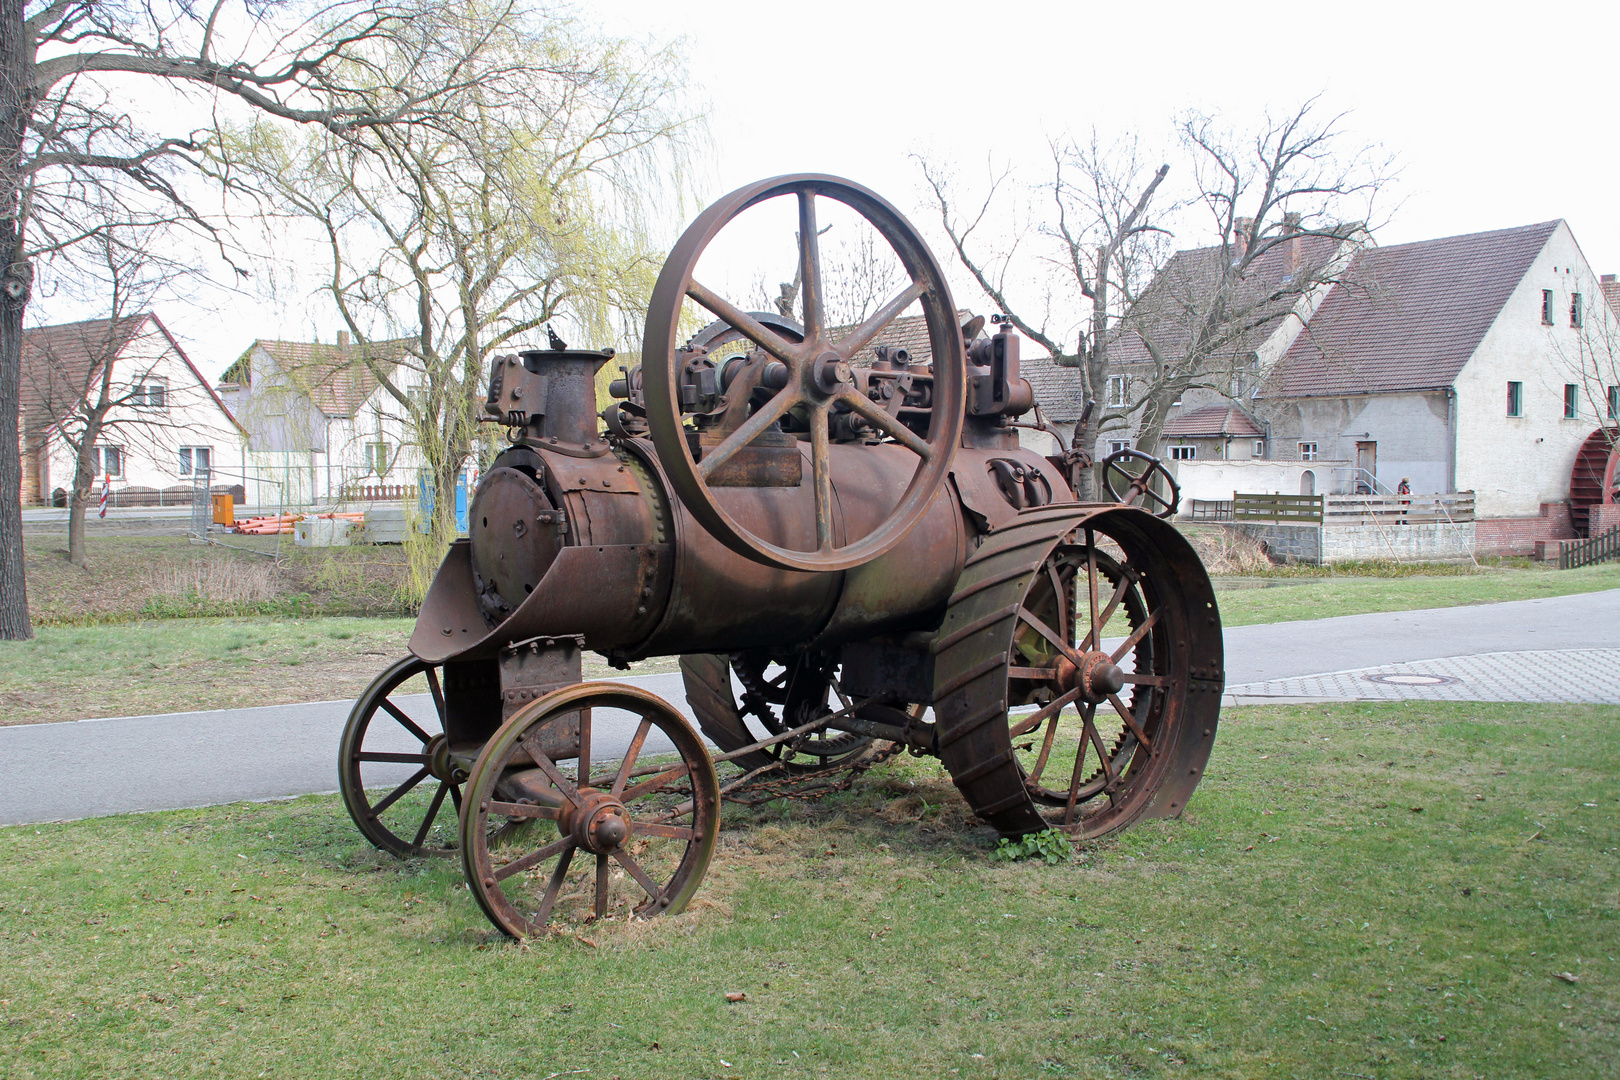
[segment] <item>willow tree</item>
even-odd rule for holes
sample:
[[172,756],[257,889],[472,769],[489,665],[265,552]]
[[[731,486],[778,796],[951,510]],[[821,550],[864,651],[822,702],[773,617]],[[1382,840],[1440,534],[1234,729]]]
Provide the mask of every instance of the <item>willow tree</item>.
[[477,76],[453,94],[433,125],[373,130],[350,138],[317,131],[292,137],[283,126],[262,122],[243,128],[223,148],[222,171],[266,195],[278,212],[292,217],[288,232],[313,231],[324,253],[321,291],[329,298],[354,341],[353,356],[396,403],[436,492],[430,530],[435,556],[455,535],[454,493],[457,477],[473,452],[491,356],[520,347],[542,345],[546,323],[581,347],[598,347],[638,338],[640,315],[663,255],[648,240],[661,200],[674,194],[692,120],[681,111],[680,64],[672,49],[650,54],[572,20],[491,20],[477,8],[440,11],[417,31],[442,42],[445,56],[467,56]]
[[[462,85],[465,73],[456,58],[420,51],[432,42],[410,33],[428,0],[203,0],[0,0],[0,373],[0,640],[29,638],[20,517],[19,393],[22,334],[38,259],[118,227],[189,226],[218,237],[217,228],[192,200],[203,190],[192,184],[214,118],[240,109],[293,125],[315,125],[336,139],[429,117],[442,93]],[[379,55],[405,77],[385,83],[376,77]],[[118,209],[110,217],[100,210],[108,202]]]

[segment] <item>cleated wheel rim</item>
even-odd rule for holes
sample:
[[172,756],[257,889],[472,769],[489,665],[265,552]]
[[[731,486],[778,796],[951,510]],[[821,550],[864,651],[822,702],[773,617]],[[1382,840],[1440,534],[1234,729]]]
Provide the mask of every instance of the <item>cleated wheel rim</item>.
[[[363,836],[380,849],[402,857],[452,855],[460,848],[456,819],[460,808],[465,769],[450,757],[443,733],[444,700],[439,666],[408,656],[383,671],[357,700],[346,723],[339,749],[340,792],[349,814]],[[427,717],[400,692],[418,676],[423,676],[435,716]]]
[[682,716],[656,696],[636,688],[614,684],[583,684],[551,692],[512,716],[486,745],[468,777],[461,833],[464,867],[470,890],[490,921],[509,937],[526,938],[543,934],[551,924],[671,914],[681,911],[699,886],[713,852],[719,824],[719,793],[716,772],[703,745]]
[[1057,827],[1086,838],[1105,835],[1143,818],[1178,816],[1202,777],[1217,728],[1224,667],[1218,610],[1207,574],[1190,545],[1173,527],[1135,507],[1083,512],[1056,507],[1025,513],[1010,526],[986,538],[966,564],[935,644],[937,744],[955,783],[975,812],[1007,837]]
[[1083,529],[1054,549],[1037,573],[1017,613],[1009,675],[1009,704],[1038,706],[1032,715],[1009,715],[1009,734],[1026,789],[1041,815],[1054,826],[1089,833],[1109,830],[1109,818],[1135,818],[1139,802],[1150,796],[1166,758],[1158,744],[1175,742],[1183,713],[1170,705],[1185,689],[1185,668],[1171,662],[1170,621],[1145,584],[1141,569],[1100,530]]

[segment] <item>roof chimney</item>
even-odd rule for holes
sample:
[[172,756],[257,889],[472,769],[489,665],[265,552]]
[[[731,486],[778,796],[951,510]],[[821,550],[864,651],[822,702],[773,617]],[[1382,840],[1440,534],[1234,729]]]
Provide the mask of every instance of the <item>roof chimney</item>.
[[1246,253],[1255,219],[1247,217],[1239,217],[1234,219],[1234,226],[1232,244],[1235,259],[1241,259]]
[[1616,274],[1605,274],[1600,276],[1600,287],[1613,310],[1620,311],[1620,282],[1617,282]]
[[351,338],[349,331],[340,329],[337,333],[337,347],[341,350],[346,351],[350,348]]
[[1283,219],[1282,236],[1292,236],[1298,232],[1302,219],[1302,214],[1298,212],[1288,212],[1283,215]]

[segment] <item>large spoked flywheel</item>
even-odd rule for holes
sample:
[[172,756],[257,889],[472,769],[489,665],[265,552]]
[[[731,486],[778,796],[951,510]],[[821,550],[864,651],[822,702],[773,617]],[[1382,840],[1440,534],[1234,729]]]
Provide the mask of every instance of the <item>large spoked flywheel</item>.
[[[642,381],[648,427],[671,485],[690,513],[720,542],[755,561],[785,569],[835,572],[864,564],[896,546],[925,513],[948,474],[962,428],[965,396],[965,357],[962,336],[944,272],[914,228],[895,207],[870,190],[839,177],[799,173],[760,181],[728,194],[704,211],[680,238],[662,269],[650,301],[643,344]],[[721,295],[701,276],[700,259],[726,227],[750,208],[778,198],[796,207],[797,276],[802,294],[802,332],[784,333]],[[789,548],[756,531],[760,526],[732,513],[714,493],[726,465],[762,437],[781,433],[780,425],[790,414],[810,445],[805,480],[814,503],[814,548]],[[712,446],[703,447],[685,425],[691,418],[683,386],[683,318],[696,313],[689,301],[762,350],[774,372],[744,420]],[[819,213],[836,203],[852,212],[890,249],[906,281],[855,326],[834,327],[820,248]],[[836,494],[834,428],[844,416],[854,416],[872,432],[872,440],[904,448],[913,458],[913,471],[890,512],[864,535],[841,535]],[[931,352],[931,404],[927,430],[917,430],[860,391],[850,365],[883,330],[913,307],[921,311]]]

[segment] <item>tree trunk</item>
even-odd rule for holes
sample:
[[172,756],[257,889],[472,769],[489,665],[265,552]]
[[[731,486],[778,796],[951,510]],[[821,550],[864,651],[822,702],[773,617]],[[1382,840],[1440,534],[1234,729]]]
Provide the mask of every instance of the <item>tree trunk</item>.
[[68,527],[68,561],[74,566],[85,567],[88,561],[85,541],[86,507],[94,492],[95,469],[92,458],[96,441],[99,437],[99,424],[95,428],[87,427],[82,439],[76,459],[74,480],[69,502],[70,509]]
[[0,371],[0,640],[25,640],[33,637],[27,606],[21,515],[20,375],[23,316],[31,292],[32,268],[25,258],[20,211],[18,166],[29,108],[27,89],[30,62],[25,29],[25,0],[0,0],[0,262]]
[[[1097,269],[1093,294],[1092,334],[1089,353],[1082,362],[1088,400],[1095,403],[1084,424],[1077,425],[1073,445],[1100,459],[1096,451],[1101,422],[1106,406],[1109,371],[1107,310],[1110,254],[1107,245],[1097,249]],[[1097,470],[1089,468],[1080,474],[1077,495],[1081,501],[1095,501],[1098,497]]]

